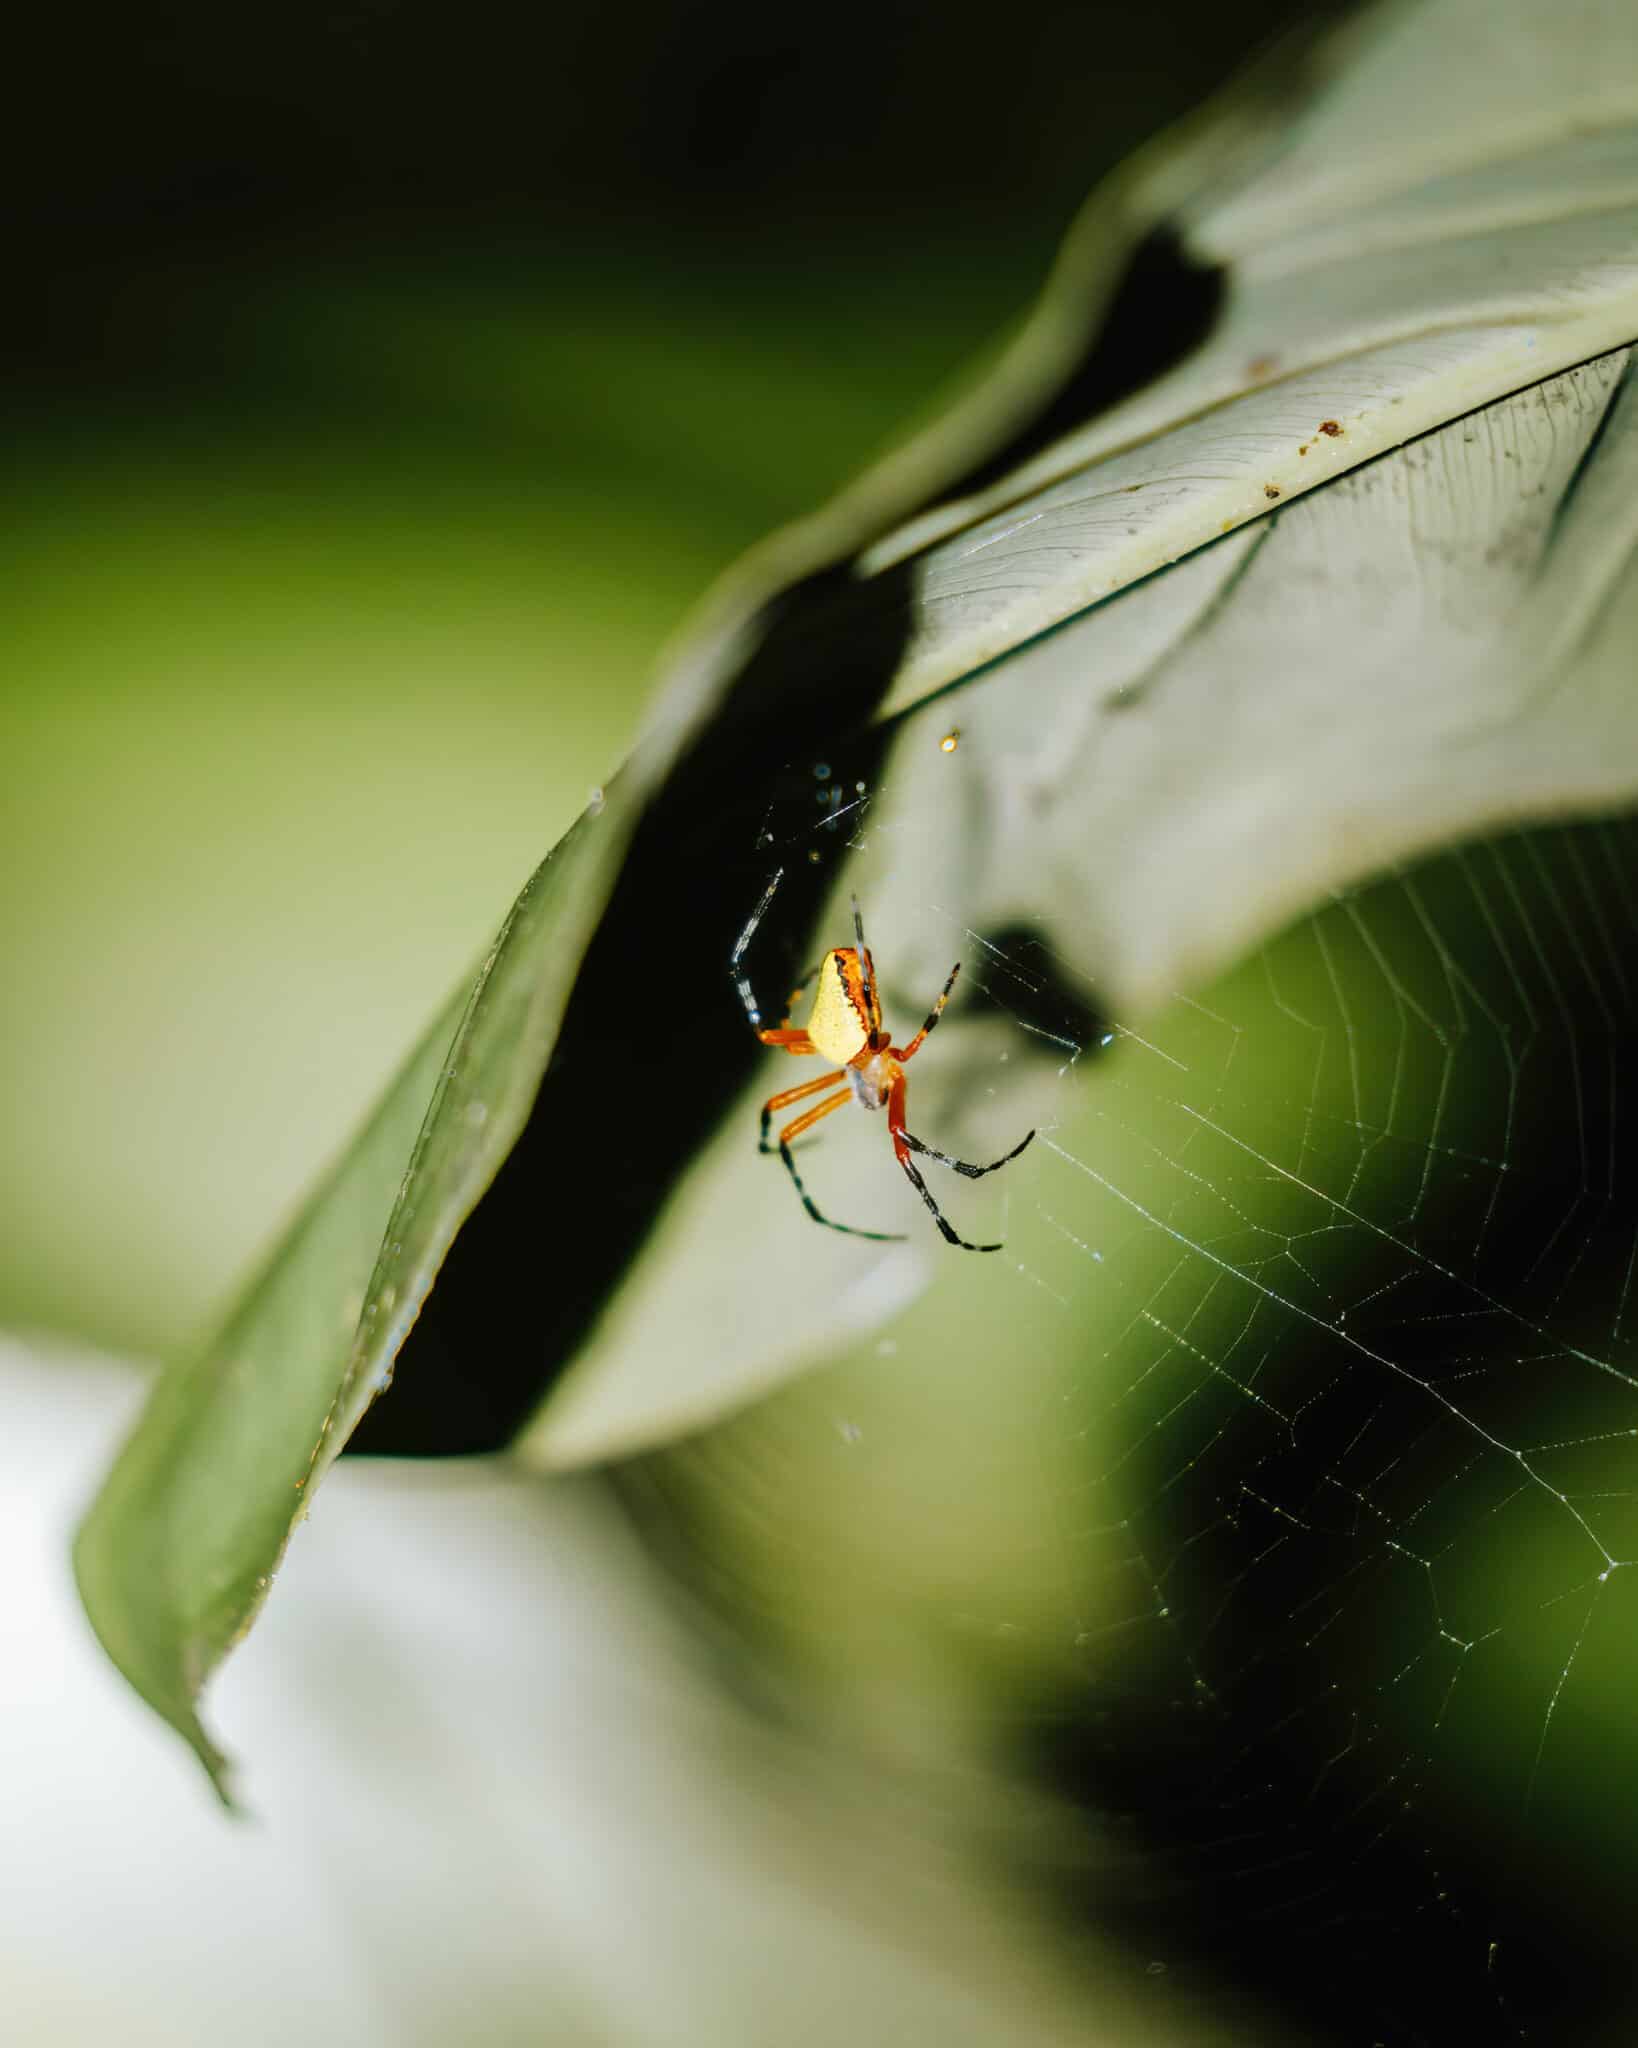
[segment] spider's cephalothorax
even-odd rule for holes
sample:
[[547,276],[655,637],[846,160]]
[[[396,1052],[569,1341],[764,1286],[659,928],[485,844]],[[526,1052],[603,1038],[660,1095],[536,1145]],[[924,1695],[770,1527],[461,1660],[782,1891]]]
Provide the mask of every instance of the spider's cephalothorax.
[[[761,1042],[799,1056],[817,1055],[843,1071],[771,1096],[761,1110],[761,1151],[779,1151],[810,1217],[829,1228],[881,1241],[897,1234],[859,1230],[823,1216],[801,1181],[791,1149],[793,1141],[851,1099],[870,1111],[885,1107],[897,1161],[924,1200],[944,1237],[953,1244],[977,1251],[997,1251],[999,1244],[973,1245],[958,1235],[943,1215],[915,1163],[913,1153],[933,1159],[975,1179],[989,1173],[1021,1153],[1035,1135],[1033,1129],[1007,1155],[985,1167],[959,1160],[929,1147],[907,1131],[904,1121],[906,1087],[903,1069],[938,1022],[960,970],[957,962],[928,1018],[904,1048],[893,1047],[882,1022],[873,962],[865,945],[858,901],[853,901],[856,946],[832,949],[791,995],[784,1021],[776,1028],[765,1028],[743,965],[745,952],[778,887],[782,871],[776,873],[736,943],[729,965],[750,1022]],[[835,1091],[785,1125],[770,1145],[769,1125],[777,1111],[827,1090]],[[805,988],[818,980],[807,1028],[790,1029],[787,1015]]]

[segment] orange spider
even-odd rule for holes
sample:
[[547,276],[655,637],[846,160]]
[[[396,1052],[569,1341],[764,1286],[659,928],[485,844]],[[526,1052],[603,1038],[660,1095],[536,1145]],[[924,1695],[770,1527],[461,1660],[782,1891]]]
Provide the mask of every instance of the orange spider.
[[[762,1107],[759,1151],[778,1150],[810,1218],[828,1228],[878,1241],[894,1241],[903,1234],[868,1231],[830,1220],[819,1211],[797,1171],[791,1143],[851,1099],[870,1112],[886,1107],[896,1160],[927,1206],[944,1237],[955,1246],[980,1252],[998,1251],[1000,1243],[975,1245],[960,1237],[945,1218],[911,1156],[919,1153],[974,1179],[989,1174],[1019,1155],[1037,1134],[1033,1130],[1000,1160],[981,1166],[957,1159],[923,1143],[904,1127],[906,1084],[903,1069],[939,1021],[961,967],[957,962],[926,1021],[904,1048],[893,1047],[883,1026],[872,958],[865,944],[858,900],[853,899],[856,946],[834,949],[797,985],[778,1028],[763,1028],[761,1013],[741,962],[780,882],[783,869],[777,871],[733,948],[730,967],[749,1020],[760,1041],[796,1056],[818,1055],[842,1071],[772,1095]],[[786,1124],[769,1144],[769,1124],[777,1112],[832,1087],[841,1079],[847,1084]],[[789,1011],[816,976],[819,982],[806,1030],[789,1028]]]

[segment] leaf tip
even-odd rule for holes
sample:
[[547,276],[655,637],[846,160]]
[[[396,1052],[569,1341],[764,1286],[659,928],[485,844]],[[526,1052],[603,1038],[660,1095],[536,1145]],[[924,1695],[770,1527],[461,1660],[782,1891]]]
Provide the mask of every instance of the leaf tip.
[[97,1499],[74,1535],[70,1559],[83,1611],[104,1652],[142,1700],[185,1741],[203,1767],[224,1810],[241,1818],[247,1811],[238,1798],[234,1761],[212,1741],[194,1707],[198,1686],[190,1681],[180,1660],[167,1656],[146,1638],[138,1618],[139,1610],[122,1608],[114,1581],[119,1575],[117,1564],[105,1554],[108,1531],[102,1526],[106,1507],[106,1492]]

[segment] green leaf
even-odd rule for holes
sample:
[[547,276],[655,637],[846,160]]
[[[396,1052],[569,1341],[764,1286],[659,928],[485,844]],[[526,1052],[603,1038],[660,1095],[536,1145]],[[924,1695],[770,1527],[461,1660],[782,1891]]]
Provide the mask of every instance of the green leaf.
[[[1208,342],[1149,385],[998,478],[922,514],[864,553],[854,603],[828,626],[838,668],[890,569],[909,579],[913,631],[880,713],[892,737],[859,852],[824,916],[820,944],[840,943],[855,890],[900,956],[905,982],[932,990],[974,934],[1027,927],[1089,982],[1105,1011],[1136,1030],[1178,991],[1197,988],[1328,894],[1428,849],[1519,822],[1609,810],[1638,797],[1638,712],[1630,653],[1638,627],[1638,395],[1627,344],[1638,332],[1638,14],[1593,5],[1577,38],[1525,1],[1483,10],[1486,64],[1470,67],[1471,6],[1395,10],[1263,164],[1182,209],[1189,245],[1229,267],[1229,295]],[[845,1349],[927,1285],[942,1248],[919,1240],[881,1250],[810,1230],[791,1202],[782,1213],[746,1134],[776,1077],[770,1062],[672,1197],[644,1257],[523,1440],[523,1455],[553,1469],[627,1454],[704,1425]],[[985,1158],[1058,1109],[1050,1074],[960,1023],[960,1001],[941,1034],[928,1128],[980,1096],[992,1102],[958,1151]],[[746,1285],[745,1273],[779,1275],[777,1290]]]
[[526,1122],[578,964],[649,795],[716,712],[736,716],[735,686],[755,654],[780,592],[856,555],[1029,419],[1078,358],[1135,244],[1184,193],[1203,189],[1241,157],[1298,75],[1305,53],[1298,42],[1213,109],[1145,152],[1091,207],[1061,268],[1051,307],[1030,321],[1001,363],[953,412],[816,515],[775,536],[712,591],[670,665],[668,683],[632,763],[526,888],[469,996],[440,1016],[366,1128],[307,1207],[223,1331],[201,1354],[166,1372],[78,1535],[74,1562],[85,1607],[109,1654],[145,1698],[192,1744],[226,1798],[226,1762],[199,1722],[195,1703],[212,1670],[253,1621],[291,1534],[328,1466],[377,1394],[455,1236]]
[[227,1800],[227,1762],[200,1724],[194,1705],[206,1677],[252,1622],[313,1491],[366,1407],[389,1382],[391,1363],[455,1233],[506,1154],[527,1115],[562,1005],[621,843],[620,822],[635,801],[636,776],[597,815],[585,817],[526,887],[471,988],[437,1018],[371,1118],[285,1239],[226,1327],[200,1356],[164,1375],[78,1534],[73,1560],[84,1605],[108,1653],[141,1694],[191,1743]]
[[[1620,348],[1638,332],[1637,28],[1627,7],[1589,5],[1577,37],[1526,5],[1393,7],[1288,123],[1274,119],[1306,72],[1288,56],[1141,156],[1092,200],[1041,305],[968,395],[829,506],[762,546],[711,595],[677,655],[634,764],[525,891],[468,1004],[444,1016],[217,1342],[165,1379],[81,1532],[75,1558],[88,1613],[117,1663],[219,1775],[222,1761],[196,1719],[198,1689],[251,1620],[315,1483],[378,1391],[451,1242],[527,1120],[573,980],[650,798],[688,748],[779,708],[801,679],[842,673],[876,615],[911,610],[904,656],[876,715],[894,724],[856,875],[914,984],[943,975],[943,934],[1031,919],[1099,969],[1098,997],[1127,1017],[1215,968],[1336,882],[1486,822],[1613,802],[1634,787],[1638,745],[1618,657],[1631,621],[1632,406]],[[829,1355],[922,1288],[932,1268],[922,1242],[865,1254],[775,1201],[744,1132],[761,1084],[706,1148],[531,1434],[528,1455],[561,1466],[664,1440]],[[1047,1075],[1038,1061],[997,1077],[994,1037],[950,1022],[926,1101],[954,1124],[979,1089],[970,1142],[998,1142],[1034,1110]],[[1163,223],[1181,275],[1223,280],[1224,298],[1201,346],[1143,298],[1139,250]],[[840,567],[792,675],[765,656],[782,594]]]

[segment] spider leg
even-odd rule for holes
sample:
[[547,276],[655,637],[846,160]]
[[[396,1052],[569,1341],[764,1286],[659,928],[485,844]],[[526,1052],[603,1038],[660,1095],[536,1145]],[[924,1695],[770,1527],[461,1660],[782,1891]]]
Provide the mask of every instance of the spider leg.
[[857,895],[851,897],[858,960],[866,1008],[873,1033],[881,1029],[881,1012],[880,1001],[874,986],[872,961],[864,937],[861,911]]
[[959,1236],[942,1213],[933,1195],[915,1165],[908,1149],[897,1151],[899,1163],[910,1181],[924,1201],[944,1238],[953,1245],[978,1252],[993,1252],[1002,1248],[1001,1242],[975,1244]]
[[933,1158],[975,1178],[995,1170],[1022,1151],[1036,1134],[1032,1130],[1012,1152],[989,1166],[981,1167],[956,1160],[925,1145],[908,1132],[904,1125],[905,1085],[902,1074],[896,1078],[890,1093],[888,1108],[889,1126],[898,1163],[927,1206],[943,1236],[953,1245],[980,1252],[992,1252],[1002,1248],[1001,1243],[975,1244],[960,1237],[946,1219],[911,1156],[913,1152]]
[[765,1044],[779,1047],[795,1055],[812,1054],[815,1050],[806,1030],[789,1028],[790,1014],[807,987],[819,972],[823,961],[805,972],[787,998],[781,1024],[775,1029],[757,1029],[757,1037]]
[[729,970],[751,1027],[760,1034],[763,1020],[748,973],[743,966],[744,957],[755,934],[771,904],[782,879],[783,867],[776,870],[739,935],[730,955]]
[[987,1165],[978,1165],[955,1158],[927,1145],[907,1131],[903,1132],[904,1140],[911,1150],[935,1160],[971,1178],[979,1178],[995,1171],[1015,1158],[1030,1144],[1037,1133],[1032,1128],[1022,1140],[1005,1155]]
[[775,1094],[764,1103],[761,1112],[759,1151],[766,1155],[776,1148],[767,1141],[770,1123],[775,1114],[791,1104],[835,1085],[837,1076],[832,1072],[827,1072],[815,1080]]
[[901,1241],[902,1233],[879,1233],[836,1222],[822,1214],[807,1191],[796,1166],[791,1149],[791,1141],[852,1099],[852,1089],[844,1087],[837,1093],[793,1121],[780,1132],[777,1141],[779,1152],[807,1213],[815,1222],[839,1232],[877,1241]]
[[927,1037],[938,1023],[960,971],[961,963],[957,962],[952,969],[941,993],[927,1019],[905,1048],[893,1051],[891,1055],[901,1063],[913,1057]]
[[749,975],[743,964],[745,955],[782,879],[783,869],[776,871],[739,936],[730,956],[729,970],[749,1022],[760,1041],[798,1055],[811,1054],[814,1049],[805,1031],[788,1029],[790,1015],[801,995],[820,970],[822,962],[807,970],[787,998],[780,1024],[772,1029],[763,1028],[762,1015]]

